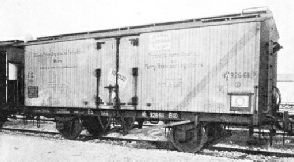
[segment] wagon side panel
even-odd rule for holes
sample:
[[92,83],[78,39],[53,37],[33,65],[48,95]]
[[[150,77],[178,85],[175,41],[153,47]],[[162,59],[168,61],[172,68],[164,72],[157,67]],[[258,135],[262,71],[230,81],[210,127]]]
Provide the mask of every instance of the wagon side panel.
[[94,40],[90,39],[85,40],[69,41],[45,44],[26,46],[25,49],[25,106],[38,106],[61,107],[95,107],[96,83],[95,69],[100,68],[99,57],[96,50]]
[[[199,28],[184,29],[142,34],[140,37],[140,56],[139,67],[141,75],[139,78],[139,108],[145,110],[189,111],[195,112],[224,113],[244,113],[243,110],[232,110],[230,107],[230,94],[239,93],[250,94],[254,94],[254,86],[257,82],[259,62],[255,59],[258,52],[256,46],[259,46],[258,39],[259,32],[257,28],[259,22],[252,22],[248,23],[240,23],[227,25],[211,26]],[[251,113],[251,109],[244,112]],[[255,97],[250,96],[250,101]]]

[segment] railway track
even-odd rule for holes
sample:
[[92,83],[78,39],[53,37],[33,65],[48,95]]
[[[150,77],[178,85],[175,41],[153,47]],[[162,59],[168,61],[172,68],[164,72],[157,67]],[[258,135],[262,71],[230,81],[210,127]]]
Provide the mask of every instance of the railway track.
[[[227,152],[235,152],[244,153],[248,155],[261,155],[265,156],[284,157],[294,157],[294,153],[277,152],[271,151],[266,151],[255,149],[233,148],[229,147],[211,146],[207,148],[206,148],[198,153],[197,154],[207,155],[212,156],[219,156],[218,152],[222,151]],[[134,139],[126,138],[110,137],[104,136],[99,138],[100,140],[109,141],[107,140],[114,141],[124,141],[129,142],[129,143],[134,141],[137,142],[147,142],[156,146],[157,149],[172,149],[172,148],[168,141],[148,140]],[[5,128],[1,128],[0,130],[3,130],[9,132],[18,132],[25,133],[40,134],[59,135],[59,133],[57,132],[49,131],[31,130],[23,129]],[[85,141],[87,141],[95,139],[94,137],[87,135],[81,134],[78,140]],[[203,150],[207,150],[205,149],[209,150],[208,152]]]
[[270,151],[256,150],[247,149],[239,148],[220,147],[218,146],[214,146],[207,148],[210,150],[220,151],[235,152],[239,152],[248,154],[253,155],[262,155],[267,156],[284,157],[294,157],[294,154],[293,153],[277,152]]
[[10,128],[1,128],[0,130],[15,132],[31,133],[38,134],[45,134],[56,135],[60,134],[58,132],[48,131],[33,130],[25,129]]

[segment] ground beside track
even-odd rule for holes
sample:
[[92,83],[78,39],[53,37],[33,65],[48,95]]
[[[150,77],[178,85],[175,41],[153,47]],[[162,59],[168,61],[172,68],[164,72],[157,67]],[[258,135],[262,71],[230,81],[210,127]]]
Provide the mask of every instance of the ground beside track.
[[[60,149],[67,149],[64,143],[64,141],[72,142],[74,144],[69,144],[69,148],[73,147],[78,150],[81,146],[81,155],[77,157],[75,161],[80,161],[80,157],[86,156],[82,148],[90,147],[94,149],[102,147],[99,145],[108,146],[101,150],[114,150],[105,158],[101,161],[117,161],[116,157],[123,158],[118,161],[161,161],[165,160],[174,161],[193,161],[201,159],[207,161],[234,161],[239,160],[243,161],[259,160],[263,161],[266,160],[273,160],[294,161],[294,158],[283,158],[271,156],[257,155],[253,155],[240,152],[220,151],[214,151],[209,149],[205,149],[199,154],[180,153],[175,151],[168,150],[162,147],[159,150],[157,146],[150,143],[142,142],[112,141],[93,139],[83,140],[84,137],[80,137],[79,141],[73,141],[63,140],[59,135],[50,136],[48,139],[45,135],[37,135],[37,140],[49,140],[48,144],[53,142],[51,140],[55,141],[55,145],[52,149],[61,147]],[[214,146],[227,146],[231,147],[244,148],[249,147],[246,143],[247,132],[237,131],[229,138],[223,139],[220,143]],[[249,146],[253,149],[266,150],[271,150],[283,152],[294,152],[293,142],[292,138],[286,138],[286,146],[282,145],[281,141],[278,137],[274,139],[274,144],[271,148],[268,144],[264,144],[261,146]],[[23,125],[23,121],[12,121],[6,123],[4,127],[10,128],[33,129],[43,131],[56,131],[54,122],[49,122],[43,123],[39,129],[31,122],[27,125]],[[147,140],[161,140],[165,138],[163,130],[152,130],[145,134],[123,136],[119,133],[112,133],[110,136],[114,137],[131,138]],[[54,151],[48,151],[49,162],[55,152],[57,156],[65,154],[64,160],[60,160],[58,161],[71,160],[70,157],[74,158],[75,157],[72,153],[67,154]],[[2,148],[2,137],[8,134],[10,136],[19,136],[24,139],[28,137],[26,134],[20,133],[11,133],[3,131],[0,135],[0,151]],[[40,154],[39,150],[34,153],[34,149],[39,148],[28,145],[28,150],[33,154]],[[129,154],[122,151],[120,149],[128,150],[135,153],[134,154],[139,157],[131,157],[132,153]],[[101,158],[100,156],[89,154],[93,159],[87,159],[91,161],[96,158]],[[152,155],[150,158],[145,156],[146,151]],[[10,150],[8,155],[14,155],[9,153],[17,150]],[[46,153],[42,152],[41,155],[46,157]],[[93,144],[97,144],[94,146],[88,146],[88,144]],[[46,147],[48,146],[41,146],[46,148],[45,150],[51,149]],[[82,134],[88,134],[85,130]],[[161,156],[162,152],[167,156]],[[35,146],[40,144],[31,143]],[[30,156],[23,156],[26,158]],[[57,160],[55,158],[51,161]],[[33,136],[28,138],[34,138]],[[2,150],[0,154],[3,154]],[[100,154],[104,156],[104,153]],[[88,150],[87,152],[92,152]]]
[[195,161],[199,160],[208,161],[230,161],[230,158],[221,157],[217,157],[201,155],[197,155],[172,151],[163,150],[155,149],[141,149],[128,147],[124,145],[120,145],[104,143],[98,140],[89,142],[62,140],[50,138],[27,136],[20,134],[14,134],[0,133],[0,161],[47,161],[88,161],[108,161],[120,161],[125,162],[134,161],[138,161],[142,162],[147,161],[167,161],[171,162],[188,161]]

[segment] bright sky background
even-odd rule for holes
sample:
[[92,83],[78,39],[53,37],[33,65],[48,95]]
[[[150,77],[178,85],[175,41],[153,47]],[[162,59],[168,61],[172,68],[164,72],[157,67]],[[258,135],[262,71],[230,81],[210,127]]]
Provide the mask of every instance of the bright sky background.
[[137,25],[142,25],[151,23],[172,21],[221,15],[233,13],[239,13],[246,8],[261,6],[267,6],[273,13],[278,30],[280,34],[280,44],[284,47],[279,53],[278,58],[278,73],[289,73],[294,74],[294,46],[293,42],[294,30],[294,0],[1,0],[0,7],[0,40],[24,39],[61,34],[113,28]]

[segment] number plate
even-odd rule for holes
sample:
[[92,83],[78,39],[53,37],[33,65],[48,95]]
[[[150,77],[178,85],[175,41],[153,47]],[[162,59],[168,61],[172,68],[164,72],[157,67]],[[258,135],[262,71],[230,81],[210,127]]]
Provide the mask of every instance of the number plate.
[[164,113],[159,113],[151,112],[150,114],[150,118],[164,118]]
[[70,114],[70,111],[66,110],[57,110],[56,113],[59,114]]
[[176,119],[179,118],[178,113],[170,113],[169,112],[168,117],[172,119]]
[[101,111],[101,116],[109,116],[109,113],[106,111]]
[[36,86],[29,86],[28,89],[28,98],[38,98],[38,87]]

